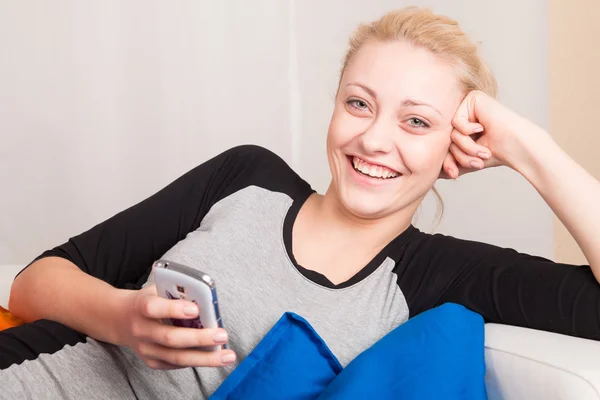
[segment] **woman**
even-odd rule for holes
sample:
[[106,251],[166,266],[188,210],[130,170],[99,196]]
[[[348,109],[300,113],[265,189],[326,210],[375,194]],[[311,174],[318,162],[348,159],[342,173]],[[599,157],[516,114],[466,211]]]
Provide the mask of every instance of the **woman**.
[[[358,28],[345,59],[327,139],[327,154],[333,179],[325,195],[317,194],[276,155],[257,146],[239,146],[210,159],[151,197],[38,257],[14,282],[9,308],[22,319],[37,322],[5,332],[0,341],[6,361],[0,377],[21,392],[66,398],[78,395],[127,398],[207,398],[252,349],[286,310],[305,316],[344,365],[406,319],[445,302],[457,302],[481,314],[487,321],[524,326],[600,340],[600,210],[600,183],[562,152],[545,131],[494,101],[496,84],[475,48],[453,20],[410,7]],[[587,266],[566,265],[486,244],[422,233],[410,224],[416,209],[439,177],[457,178],[461,173],[499,165],[511,167],[531,182],[574,236],[591,264]],[[192,318],[199,311],[189,302],[160,299],[152,285],[145,285],[152,262],[161,257],[206,271],[217,282],[225,329],[187,329],[160,324],[160,318]],[[205,354],[189,347],[228,342],[230,349]]]

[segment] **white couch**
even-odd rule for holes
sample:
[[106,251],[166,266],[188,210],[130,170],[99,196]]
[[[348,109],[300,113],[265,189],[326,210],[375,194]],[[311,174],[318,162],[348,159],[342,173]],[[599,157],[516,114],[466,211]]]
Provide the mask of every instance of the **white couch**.
[[[486,380],[489,400],[600,400],[600,342],[593,341],[528,329],[496,324],[486,324],[485,350],[487,369]],[[21,266],[0,266],[0,304],[6,308],[11,282]]]
[[486,380],[490,400],[506,399],[511,400],[595,400],[600,399],[600,342],[540,331],[497,324],[486,324],[485,353],[487,369]]

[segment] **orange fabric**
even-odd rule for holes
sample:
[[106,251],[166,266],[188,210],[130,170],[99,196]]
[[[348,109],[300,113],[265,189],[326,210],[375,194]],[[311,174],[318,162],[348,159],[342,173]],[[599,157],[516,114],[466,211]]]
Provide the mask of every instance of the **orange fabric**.
[[18,326],[24,324],[24,322],[18,318],[13,315],[10,311],[5,309],[1,306],[0,307],[0,331],[13,327]]

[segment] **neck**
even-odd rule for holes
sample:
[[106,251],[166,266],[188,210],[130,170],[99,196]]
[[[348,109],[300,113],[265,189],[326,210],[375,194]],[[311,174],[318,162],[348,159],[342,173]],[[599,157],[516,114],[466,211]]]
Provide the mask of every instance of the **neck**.
[[314,220],[319,222],[319,224],[329,232],[334,232],[338,235],[349,236],[358,241],[369,246],[380,247],[384,246],[404,231],[411,225],[414,214],[420,202],[418,201],[390,215],[378,218],[362,218],[351,213],[342,205],[334,189],[329,187],[324,196],[315,196],[313,207],[314,213]]

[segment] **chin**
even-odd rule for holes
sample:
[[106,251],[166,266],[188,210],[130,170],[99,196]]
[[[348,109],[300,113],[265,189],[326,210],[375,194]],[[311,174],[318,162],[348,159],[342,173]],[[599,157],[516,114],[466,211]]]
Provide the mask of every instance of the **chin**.
[[414,193],[401,190],[388,191],[370,190],[350,184],[343,184],[342,187],[338,187],[336,191],[340,205],[351,214],[358,218],[366,220],[373,220],[385,218],[393,215],[404,210],[414,212],[422,200],[422,196],[414,196]]
[[340,193],[340,199],[341,205],[349,212],[355,216],[362,219],[377,219],[385,217],[394,213],[393,205],[381,198],[381,196],[377,196],[367,195],[363,193],[353,196],[349,193]]

